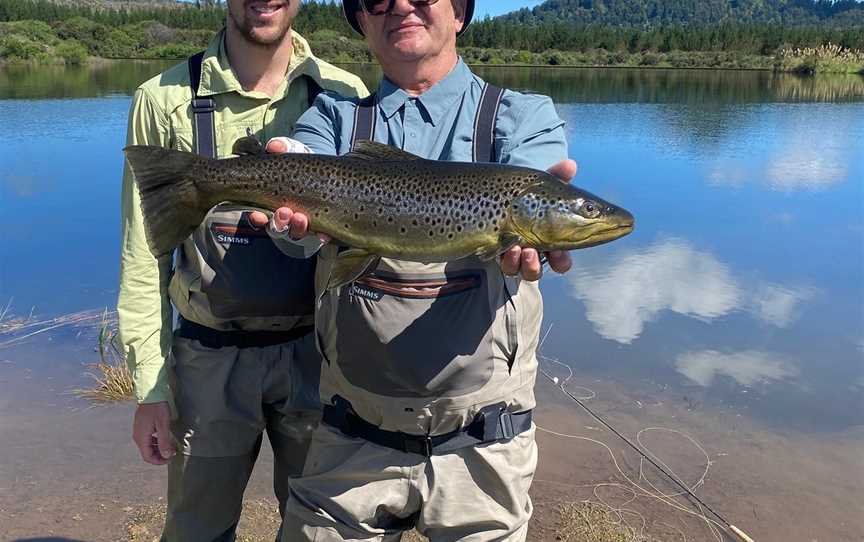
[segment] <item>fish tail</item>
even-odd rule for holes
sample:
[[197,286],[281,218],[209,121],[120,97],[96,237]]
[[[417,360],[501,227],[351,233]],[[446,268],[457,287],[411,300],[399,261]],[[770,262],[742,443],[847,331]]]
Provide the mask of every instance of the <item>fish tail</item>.
[[124,150],[138,188],[148,244],[152,253],[158,257],[171,251],[183,242],[201,223],[212,205],[208,205],[194,182],[193,172],[210,160],[195,154],[156,146],[128,146]]

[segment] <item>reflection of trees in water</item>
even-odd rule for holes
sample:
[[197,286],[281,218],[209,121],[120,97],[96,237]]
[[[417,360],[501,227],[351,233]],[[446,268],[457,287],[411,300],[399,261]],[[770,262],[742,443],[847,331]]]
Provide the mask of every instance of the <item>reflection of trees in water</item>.
[[550,95],[556,103],[612,103],[629,102],[652,103],[725,103],[791,101],[864,101],[864,77],[857,75],[823,75],[804,77],[791,74],[777,74],[766,71],[599,68],[508,68],[479,66],[474,68],[485,79],[502,86]]
[[82,98],[115,94],[131,94],[138,85],[170,66],[178,61],[149,61],[121,60],[100,62],[81,66],[43,65],[35,66],[25,65],[0,68],[0,99]]
[[864,100],[864,77],[857,75],[827,75],[819,77],[800,76],[788,74],[774,76],[771,82],[774,91],[779,99],[790,102],[813,101],[836,102]]
[[[864,77],[857,75],[831,75],[801,76],[763,71],[596,68],[500,67],[474,66],[475,71],[490,82],[509,88],[550,95],[556,103],[618,103],[622,102],[716,104],[751,102],[864,101]],[[115,93],[128,94],[142,82],[177,62],[122,60],[79,66],[11,66],[0,69],[0,98],[44,98],[101,96]],[[370,88],[375,88],[381,73],[376,65],[351,64],[342,66],[359,75]]]

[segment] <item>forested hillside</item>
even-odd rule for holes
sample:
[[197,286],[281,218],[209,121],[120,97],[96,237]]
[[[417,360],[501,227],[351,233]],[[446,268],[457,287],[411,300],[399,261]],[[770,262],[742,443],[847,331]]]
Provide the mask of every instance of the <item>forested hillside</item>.
[[675,24],[710,24],[727,23],[746,24],[751,23],[793,25],[841,25],[864,24],[864,5],[854,0],[632,0],[548,0],[533,9],[522,9],[502,17],[505,21],[527,24],[536,24],[558,22],[640,27]]
[[[860,72],[864,66],[864,6],[852,0],[829,1],[791,0],[549,0],[532,10],[523,10],[501,17],[476,21],[459,40],[460,52],[469,62],[495,64],[757,68],[806,72],[821,71]],[[225,6],[215,0],[199,0],[198,4],[147,1],[93,0],[0,0],[0,62],[82,62],[91,57],[116,58],[181,58],[202,48],[211,34],[224,24]],[[305,2],[294,27],[310,40],[317,55],[334,62],[373,61],[363,41],[347,27],[337,2]]]

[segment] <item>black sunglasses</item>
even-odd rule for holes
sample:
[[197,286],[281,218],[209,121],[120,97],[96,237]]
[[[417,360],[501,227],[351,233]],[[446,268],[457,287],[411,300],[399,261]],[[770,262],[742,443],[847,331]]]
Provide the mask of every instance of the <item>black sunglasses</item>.
[[[366,13],[374,16],[387,14],[391,12],[395,4],[395,0],[360,0],[360,4]],[[428,6],[436,3],[439,0],[409,0],[410,3],[417,6]]]

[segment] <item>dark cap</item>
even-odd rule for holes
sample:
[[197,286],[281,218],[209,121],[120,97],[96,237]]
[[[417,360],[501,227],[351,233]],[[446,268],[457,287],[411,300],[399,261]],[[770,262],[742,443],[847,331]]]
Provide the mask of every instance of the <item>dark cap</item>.
[[[343,0],[343,10],[346,20],[355,31],[361,35],[364,35],[357,19],[357,13],[361,8],[359,4],[359,0]],[[463,33],[468,27],[472,19],[474,10],[474,0],[465,0],[466,4],[464,22],[462,29],[457,34],[457,36]]]

